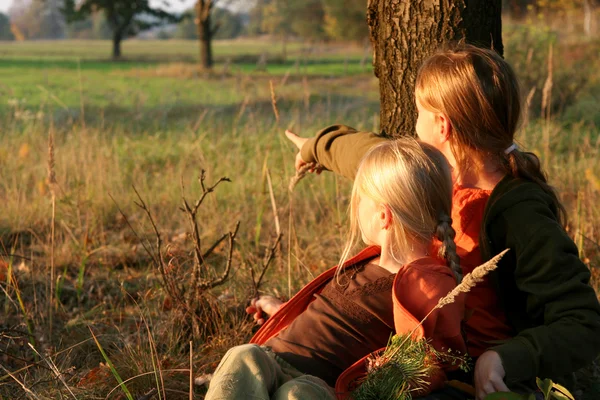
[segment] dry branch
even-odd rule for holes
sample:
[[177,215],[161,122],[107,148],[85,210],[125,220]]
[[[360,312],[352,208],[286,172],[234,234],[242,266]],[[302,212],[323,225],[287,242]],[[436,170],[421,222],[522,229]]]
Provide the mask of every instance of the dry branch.
[[278,234],[278,235],[272,246],[270,247],[263,260],[261,267],[260,273],[257,280],[256,275],[254,268],[250,264],[250,272],[252,280],[253,285],[253,289],[252,298],[258,297],[260,286],[265,274],[271,263],[274,258],[276,251],[283,236],[283,234]]
[[[182,182],[182,205],[181,210],[186,216],[190,231],[189,236],[192,242],[191,274],[188,268],[182,268],[190,264],[190,259],[186,259],[180,254],[172,254],[170,244],[163,248],[163,240],[154,218],[150,209],[136,188],[133,188],[137,197],[136,205],[144,211],[152,227],[156,240],[154,253],[142,242],[144,248],[150,256],[161,275],[163,288],[172,300],[175,308],[182,314],[181,319],[187,326],[186,331],[196,337],[202,337],[213,332],[216,322],[213,313],[219,313],[213,306],[209,290],[225,283],[228,279],[232,268],[234,247],[240,224],[239,220],[233,230],[223,235],[212,244],[207,250],[203,251],[199,224],[197,214],[207,195],[213,192],[221,182],[231,182],[227,177],[222,177],[211,185],[206,185],[206,173],[202,169],[199,181],[202,191],[197,200],[191,204],[184,196],[184,187]],[[206,264],[206,258],[211,255],[220,244],[227,238],[229,243],[224,267],[218,276],[214,276],[214,266]],[[133,229],[125,216],[126,223]]]

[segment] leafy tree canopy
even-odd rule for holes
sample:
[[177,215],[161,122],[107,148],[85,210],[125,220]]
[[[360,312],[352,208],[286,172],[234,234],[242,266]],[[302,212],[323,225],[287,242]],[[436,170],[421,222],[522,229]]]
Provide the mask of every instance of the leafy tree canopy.
[[[211,21],[211,30],[215,32],[213,39],[229,39],[237,37],[243,33],[244,29],[244,25],[241,14],[232,12],[228,9],[220,7],[215,7],[212,12]],[[198,34],[197,27],[195,23],[195,10],[191,9],[185,12],[185,18],[178,26],[174,36],[183,39],[198,39]]]
[[14,36],[11,30],[11,26],[10,21],[7,15],[0,13],[0,40],[14,40]]
[[[84,0],[80,1],[72,0],[64,0],[64,6],[63,11],[65,14],[68,22],[72,22],[84,20],[93,13],[99,11],[104,11],[108,23],[115,32],[127,36],[134,35],[142,31],[167,23],[175,23],[181,21],[181,16],[164,10],[166,9],[151,7],[148,0]],[[167,8],[170,7],[170,1],[165,0],[161,3]]]

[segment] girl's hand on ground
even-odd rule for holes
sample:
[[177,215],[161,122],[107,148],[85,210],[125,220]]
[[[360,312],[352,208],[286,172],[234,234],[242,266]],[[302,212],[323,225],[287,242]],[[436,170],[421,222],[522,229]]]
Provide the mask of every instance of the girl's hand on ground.
[[308,139],[299,136],[287,129],[285,132],[287,138],[298,148],[298,152],[296,156],[295,163],[295,167],[297,171],[302,167],[307,164],[302,158],[301,154],[301,150],[303,145]]
[[272,296],[267,295],[263,295],[256,298],[251,301],[251,305],[245,309],[248,314],[253,314],[253,318],[258,325],[262,325],[267,318],[275,314],[284,303],[280,300]]
[[502,361],[498,353],[494,351],[488,350],[478,358],[475,368],[475,378],[474,376],[477,400],[482,400],[489,394],[497,392],[511,392],[504,382],[505,372],[502,363]]

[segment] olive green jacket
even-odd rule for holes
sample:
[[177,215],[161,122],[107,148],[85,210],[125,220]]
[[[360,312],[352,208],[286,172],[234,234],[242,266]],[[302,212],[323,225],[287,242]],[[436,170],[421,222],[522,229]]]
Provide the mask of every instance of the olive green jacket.
[[[494,188],[486,206],[479,241],[484,262],[507,248],[511,248],[492,277],[509,320],[516,333],[513,338],[498,344],[491,344],[491,349],[499,353],[506,373],[505,381],[512,389],[523,385],[532,386],[535,377],[550,378],[567,386],[572,386],[572,373],[595,359],[600,352],[600,305],[594,289],[589,285],[590,273],[587,267],[579,260],[577,248],[558,221],[557,211],[548,195],[535,183],[507,176]],[[352,179],[364,154],[374,145],[388,139],[369,132],[359,132],[347,126],[335,125],[324,129],[306,143],[300,152],[306,162],[317,162],[328,169]]]

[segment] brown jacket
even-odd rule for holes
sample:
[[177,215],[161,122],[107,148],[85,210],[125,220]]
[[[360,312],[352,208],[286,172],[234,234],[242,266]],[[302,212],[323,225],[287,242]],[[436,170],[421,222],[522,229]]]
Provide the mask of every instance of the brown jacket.
[[[428,338],[435,349],[442,352],[450,349],[455,352],[466,353],[466,347],[461,334],[461,321],[464,313],[462,299],[435,311],[420,326],[419,323],[436,305],[440,298],[449,293],[455,286],[454,278],[449,268],[435,258],[423,258],[403,267],[396,275],[393,287],[394,320],[396,333],[412,333],[415,338]],[[320,275],[308,284],[286,303],[259,329],[250,342],[261,345],[286,327],[305,310],[313,299],[334,276],[337,266]],[[347,398],[357,379],[365,375],[366,367],[366,357],[357,362],[341,374],[337,381],[335,389],[339,399]],[[346,262],[344,268],[380,255],[380,247],[370,246]],[[445,375],[442,367],[436,375],[431,377],[430,391],[443,387]]]

